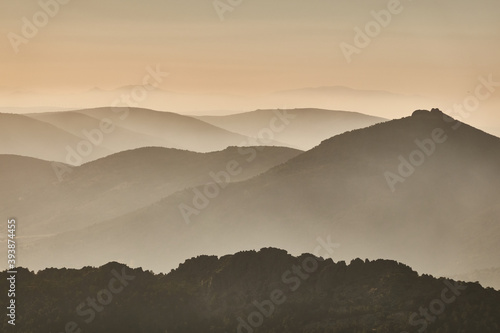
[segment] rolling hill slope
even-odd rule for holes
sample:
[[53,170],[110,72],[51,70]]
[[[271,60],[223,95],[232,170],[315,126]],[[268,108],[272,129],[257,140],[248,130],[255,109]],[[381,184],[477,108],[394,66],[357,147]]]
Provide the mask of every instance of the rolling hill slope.
[[[37,158],[46,160],[64,162],[68,153],[68,147],[75,149],[81,140],[79,137],[57,127],[24,115],[8,114],[0,113],[0,154],[12,154]],[[96,159],[113,153],[103,147],[93,147],[93,155]]]
[[197,119],[169,112],[163,112],[137,108],[115,108],[107,107],[61,112],[35,113],[23,115],[0,114],[0,127],[1,133],[0,154],[11,154],[32,157],[50,161],[55,161],[76,166],[125,150],[154,146],[201,152],[219,151],[231,146],[284,146],[275,140],[262,142],[237,133],[230,132]]
[[[202,116],[197,118],[230,131],[240,133],[250,137],[254,137],[267,139],[269,135],[264,129],[268,128],[273,129],[273,138],[278,141],[285,143],[289,146],[298,148],[304,150],[308,150],[319,144],[322,141],[338,134],[355,129],[363,128],[369,126],[385,121],[386,119],[370,116],[355,112],[335,111],[319,109],[293,109],[289,110],[258,110],[250,112],[225,116]],[[277,120],[285,120],[280,122]]]
[[[114,153],[137,148],[154,146],[163,147],[169,147],[170,143],[162,139],[151,136],[143,133],[139,133],[120,127],[119,124],[114,124],[109,133],[102,132],[101,125],[101,119],[96,118],[74,111],[69,111],[65,112],[54,112],[29,114],[28,117],[48,123],[66,131],[84,140],[93,140],[98,145]],[[102,134],[95,131],[99,130]]]
[[247,157],[239,148],[231,147],[219,152],[205,153],[198,153],[173,149],[151,147],[122,152],[76,167],[63,166],[63,181],[59,181],[54,171],[52,163],[13,155],[0,155],[0,181],[8,186],[2,188],[1,195],[3,202],[0,211],[7,216],[15,216],[23,227],[18,237],[28,240],[82,228],[116,217],[154,203],[162,198],[189,187],[218,182],[238,182],[262,173],[272,167],[288,160],[301,152],[290,148],[274,147],[248,147],[244,150],[258,153],[258,157],[249,162]]
[[[230,146],[243,146],[260,145],[253,142],[246,136],[228,131],[194,118],[170,112],[165,112],[136,108],[99,108],[93,109],[80,110],[79,113],[99,119],[108,118],[121,127],[135,132],[144,134],[164,140],[169,144],[168,148],[173,148],[182,149],[199,152],[205,152],[222,150]],[[274,145],[273,141],[267,145]]]
[[[500,227],[498,223],[498,197],[500,161],[500,139],[448,118],[438,110],[415,112],[412,116],[345,133],[324,141],[317,147],[249,180],[228,185],[215,195],[205,186],[178,192],[156,203],[91,227],[58,235],[30,245],[26,252],[30,264],[37,265],[44,256],[50,256],[55,265],[101,264],[106,260],[132,261],[157,270],[168,270],[183,257],[195,255],[209,246],[216,254],[270,246],[286,248],[295,253],[306,251],[321,237],[341,244],[333,259],[351,259],[356,257],[385,258],[407,262],[419,271],[440,275],[449,275],[498,266]],[[164,259],[160,264],[150,253],[164,253]],[[137,229],[142,237],[137,240]]]

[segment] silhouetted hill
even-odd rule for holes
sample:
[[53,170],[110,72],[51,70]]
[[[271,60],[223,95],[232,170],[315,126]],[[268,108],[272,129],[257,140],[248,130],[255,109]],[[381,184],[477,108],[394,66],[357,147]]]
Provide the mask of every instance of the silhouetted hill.
[[[90,116],[76,111],[68,111],[66,112],[53,112],[29,114],[29,117],[51,124],[72,134],[83,140],[88,140],[88,137],[92,137],[101,146],[114,153],[127,150],[144,147],[169,147],[173,145],[166,140],[149,135],[145,133],[138,133],[121,127],[119,121],[119,116],[116,114],[111,133],[106,133],[102,132],[100,122],[104,117],[99,118]],[[90,155],[90,159],[84,159],[84,161],[93,160],[98,158]],[[100,130],[102,134],[102,140],[99,134],[94,131]],[[144,111],[145,114],[150,111]]]
[[[158,270],[169,269],[168,262],[176,262],[210,248],[216,254],[270,246],[287,248],[294,253],[304,252],[313,247],[318,237],[331,236],[334,242],[342,244],[333,257],[348,260],[356,257],[387,258],[406,262],[419,271],[446,276],[497,266],[500,247],[497,241],[500,236],[498,190],[500,186],[500,139],[461,123],[453,122],[438,111],[418,111],[412,116],[345,133],[324,141],[320,145],[257,177],[225,187],[213,198],[202,200],[197,193],[203,193],[205,186],[178,192],[152,205],[79,231],[48,238],[25,251],[31,266],[46,262],[45,256],[56,266],[100,264],[102,260],[120,259]],[[164,253],[168,260],[159,264],[149,253]],[[142,238],[136,238],[137,221],[141,221]],[[412,170],[407,164],[411,156],[419,165]]]
[[60,112],[35,113],[26,115],[0,114],[0,154],[9,154],[32,157],[74,165],[78,165],[126,150],[154,146],[202,152],[219,151],[231,146],[284,146],[275,140],[262,142],[237,133],[231,132],[191,117],[169,112],[163,112],[131,107],[107,107]]
[[[76,167],[57,165],[56,169],[60,174],[60,181],[52,163],[31,158],[11,155],[0,155],[0,179],[4,185],[0,192],[3,204],[0,208],[0,212],[6,216],[14,216],[22,222],[22,237],[39,237],[87,227],[107,219],[113,218],[152,204],[165,197],[183,189],[212,182],[235,182],[245,180],[264,172],[270,168],[298,155],[301,151],[280,147],[269,147],[247,148],[258,153],[258,157],[249,164],[247,155],[241,153],[240,148],[230,147],[220,152],[200,153],[165,148],[149,147],[122,152]],[[234,172],[226,179],[228,167]],[[30,243],[24,243],[28,248]]]
[[266,129],[274,129],[273,134],[274,139],[291,147],[295,147],[304,150],[310,149],[317,145],[322,141],[338,134],[355,129],[362,128],[388,120],[355,112],[337,111],[318,109],[287,109],[285,110],[259,110],[226,116],[202,116],[197,118],[229,131],[243,134],[250,137],[260,137],[267,139],[269,135],[261,130]]
[[[64,162],[67,154],[66,146],[68,146],[76,148],[81,139],[79,137],[52,125],[24,115],[8,114],[0,113],[0,154],[9,154],[33,157],[46,160]],[[97,158],[113,153],[103,147],[95,146],[93,149],[93,156]]]
[[[223,150],[229,146],[247,146],[264,145],[251,140],[246,136],[228,131],[191,117],[169,112],[160,111],[138,108],[98,108],[77,111],[80,113],[99,119],[107,118],[115,120],[115,123],[123,128],[139,133],[158,138],[168,143],[166,147],[171,148],[184,149],[199,152],[206,152]],[[264,144],[270,146],[275,145],[274,141]]]
[[[318,235],[331,234],[342,246],[339,251],[348,258],[358,257],[368,253],[372,256],[404,260],[420,270],[442,274],[447,271],[489,267],[497,264],[495,253],[500,254],[500,248],[496,240],[500,237],[498,191],[500,184],[500,139],[463,124],[453,129],[459,123],[448,121],[440,111],[420,111],[411,116],[343,134],[324,141],[321,145],[250,181],[230,187],[224,194],[213,200],[202,217],[192,215],[193,221],[205,224],[210,221],[226,230],[244,229],[247,240],[252,230],[267,230],[279,240],[277,229],[288,230],[286,248],[293,248],[307,239],[315,240]],[[226,209],[222,218],[216,210],[220,200],[227,207],[238,207],[238,211]],[[408,165],[412,159],[419,163],[399,175],[400,164]],[[429,143],[435,130],[440,142]],[[258,232],[254,241],[263,240],[262,232]],[[180,201],[190,200],[187,194]],[[400,181],[393,183],[396,175]]]
[[[65,269],[47,269],[34,273],[22,268],[18,268],[16,298],[16,330],[22,332],[63,332],[67,326],[87,332],[171,332],[311,332],[379,332],[383,333],[424,331],[431,333],[480,332],[484,333],[497,332],[500,328],[500,292],[472,283],[464,284],[449,280],[419,275],[406,265],[388,260],[364,261],[357,258],[348,265],[308,254],[294,257],[282,250],[267,248],[257,251],[248,251],[220,257],[203,255],[188,260],[168,274],[155,275],[140,268],[132,269],[124,265],[112,262],[98,268],[86,267],[79,270]],[[0,275],[0,288],[6,291],[8,274],[3,271]],[[0,307],[6,308],[6,297],[1,297]],[[8,331],[5,317],[2,321],[2,331]]]

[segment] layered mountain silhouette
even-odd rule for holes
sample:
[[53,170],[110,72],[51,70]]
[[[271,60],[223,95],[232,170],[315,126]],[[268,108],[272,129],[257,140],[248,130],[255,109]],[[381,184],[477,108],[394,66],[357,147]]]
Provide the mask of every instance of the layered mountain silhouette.
[[[73,165],[77,165],[100,158],[104,156],[126,150],[143,147],[154,146],[187,150],[199,152],[205,152],[221,150],[229,146],[241,146],[250,145],[249,138],[236,133],[232,133],[201,121],[190,117],[168,112],[162,112],[145,109],[124,107],[100,108],[74,111],[34,114],[30,114],[29,117],[66,130],[81,140],[77,144],[64,146],[57,161]],[[96,148],[106,148],[110,153],[104,155],[95,151]],[[31,133],[31,138],[37,133]],[[82,141],[87,143],[81,144]]]
[[21,237],[32,239],[88,227],[104,220],[117,217],[155,203],[162,198],[189,187],[219,181],[220,176],[212,172],[222,170],[235,170],[228,181],[233,182],[241,181],[257,175],[298,155],[301,151],[280,147],[262,147],[248,148],[259,152],[259,159],[250,165],[236,147],[230,147],[222,151],[209,153],[198,153],[167,148],[149,147],[122,152],[76,167],[12,155],[0,155],[0,180],[6,190],[1,192],[2,206],[2,214],[9,215],[16,211],[16,216],[22,223]]
[[[107,149],[108,151],[115,152],[144,147],[159,146],[166,146],[170,143],[162,138],[156,137],[143,133],[139,133],[122,127],[119,122],[120,118],[119,112],[114,114],[115,121],[109,122],[109,134],[107,128],[103,133],[101,122],[102,119],[108,119],[112,121],[113,118],[109,118],[110,115],[104,115],[100,118],[87,115],[84,110],[81,111],[58,112],[29,114],[28,117],[48,123],[73,134],[83,140],[96,143],[93,146],[99,146]],[[85,156],[81,156],[82,160],[86,161]],[[145,117],[148,111],[143,113]],[[75,151],[78,147],[72,147]]]
[[324,140],[341,133],[352,130],[370,126],[387,120],[387,119],[365,115],[360,113],[317,109],[294,109],[282,111],[282,115],[287,117],[288,124],[276,124],[279,119],[276,115],[276,110],[260,110],[226,116],[203,116],[197,118],[229,131],[243,134],[250,137],[262,137],[267,139],[266,129],[270,129],[274,128],[273,137],[276,140],[285,144],[290,147],[296,147],[303,150],[308,150],[314,147]]
[[[287,146],[293,148],[310,148],[326,138],[345,131],[363,127],[382,121],[383,119],[355,113],[311,109],[305,110],[291,110],[292,119],[288,118],[287,110],[264,110],[251,113],[251,117],[244,116],[231,120],[231,126],[218,126],[216,121],[206,121],[191,117],[169,112],[163,112],[131,107],[111,107],[60,112],[31,113],[23,115],[7,114],[0,114],[0,154],[12,154],[75,165],[80,165],[122,151],[153,146],[201,152],[219,151],[231,146]],[[281,137],[287,141],[281,142]]]
[[[99,108],[85,110],[24,115],[0,114],[0,124],[1,138],[0,153],[32,157],[74,165],[78,165],[122,151],[142,147],[155,146],[188,150],[199,152],[205,152],[221,150],[229,146],[248,146],[252,145],[251,139],[239,134],[229,132],[193,118],[172,113],[133,108]],[[274,141],[268,145],[274,145]]]
[[[189,259],[168,274],[154,274],[141,268],[133,269],[113,261],[98,268],[86,267],[79,270],[49,268],[36,273],[20,268],[16,278],[23,283],[18,288],[16,299],[17,312],[16,329],[23,332],[62,332],[66,329],[96,332],[236,332],[240,333],[263,332],[418,332],[440,333],[463,332],[497,332],[500,328],[500,292],[484,288],[476,283],[464,283],[418,274],[406,265],[393,261],[355,259],[347,265],[344,261],[336,262],[306,253],[295,257],[281,249],[265,248],[258,251],[248,251],[219,257],[203,255]],[[4,271],[0,275],[0,288],[7,289],[9,275]],[[7,308],[6,298],[0,298],[0,307]],[[2,331],[7,331],[7,322],[2,320]]]
[[[24,156],[33,157],[50,161],[64,161],[66,154],[66,148],[67,146],[76,148],[81,139],[77,136],[65,130],[48,123],[24,115],[10,114],[0,114],[0,154],[12,154]],[[100,146],[94,146],[91,154],[97,158],[111,154],[113,152]]]
[[[204,253],[208,247],[217,254],[277,245],[294,253],[311,252],[317,244],[318,237],[341,244],[334,254],[335,259],[350,259],[359,257],[392,259],[407,263],[419,271],[442,276],[459,274],[499,266],[497,259],[500,252],[498,218],[500,211],[498,199],[500,160],[500,139],[449,118],[438,110],[419,110],[411,116],[338,135],[270,170],[247,180],[217,187],[205,184],[176,192],[152,204],[110,219],[96,217],[92,226],[66,232],[32,242],[24,249],[25,257],[23,263],[29,267],[42,268],[48,265],[78,267],[89,264],[100,265],[112,259],[164,272],[184,258]],[[259,153],[254,147],[244,151],[248,166],[259,160]],[[107,208],[112,211],[118,205],[129,205],[125,200]],[[151,253],[163,253],[160,263]],[[225,170],[215,168],[216,173]]]
[[424,105],[449,105],[452,101],[416,95],[411,95],[401,94],[380,90],[365,90],[355,89],[345,86],[322,86],[279,91],[272,93],[269,100],[279,100],[286,101],[284,105],[307,106],[313,105],[318,107],[330,109],[332,104],[341,110],[364,110],[365,113],[378,115],[382,117],[391,118],[401,117],[406,114],[409,110],[413,110]]
[[116,119],[116,123],[120,126],[126,129],[158,138],[166,142],[164,147],[182,149],[200,152],[205,152],[222,150],[229,146],[245,146],[252,145],[246,136],[224,130],[191,117],[169,112],[154,111],[146,109],[134,108],[119,108],[115,109],[105,108],[98,108],[79,111],[84,114],[99,119],[107,118],[110,119]]

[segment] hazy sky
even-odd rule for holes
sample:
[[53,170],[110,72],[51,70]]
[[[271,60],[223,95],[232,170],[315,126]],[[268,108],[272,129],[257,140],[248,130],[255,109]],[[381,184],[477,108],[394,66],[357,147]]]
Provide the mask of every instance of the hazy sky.
[[[107,89],[140,84],[148,66],[159,65],[171,75],[161,84],[161,89],[191,94],[212,93],[249,96],[283,90],[325,86],[346,86],[356,89],[389,91],[394,93],[438,97],[461,98],[477,85],[479,76],[493,75],[500,82],[500,0],[402,0],[391,15],[389,23],[374,32],[369,45],[362,48],[347,61],[340,46],[343,42],[355,46],[355,28],[376,27],[371,11],[387,9],[395,0],[246,0],[221,14],[216,11],[213,0],[73,0],[59,6],[58,12],[32,37],[19,44],[17,54],[12,45],[13,34],[23,37],[23,16],[33,23],[34,17],[43,25],[42,3],[53,4],[55,0],[28,1],[17,0],[0,2],[0,90],[11,93],[2,101],[2,107],[11,102],[21,106],[14,98],[24,98],[26,93],[54,93],[84,91],[96,87]],[[231,0],[219,0],[228,7]]]

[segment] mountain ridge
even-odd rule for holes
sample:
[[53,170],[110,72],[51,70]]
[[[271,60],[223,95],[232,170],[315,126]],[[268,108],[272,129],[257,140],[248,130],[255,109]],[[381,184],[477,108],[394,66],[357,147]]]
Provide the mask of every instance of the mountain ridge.
[[[428,275],[419,275],[406,265],[392,260],[363,260],[356,258],[348,264],[342,261],[337,262],[307,253],[292,257],[287,251],[275,248],[263,248],[258,251],[245,251],[221,256],[199,255],[185,261],[167,274],[157,274],[138,268],[132,268],[116,262],[109,262],[97,268],[88,266],[78,270],[47,268],[36,273],[18,267],[18,277],[24,281],[25,287],[17,291],[17,327],[26,332],[32,330],[59,331],[72,322],[73,327],[98,333],[111,331],[136,332],[186,332],[201,331],[215,333],[233,331],[240,333],[257,331],[276,332],[349,332],[374,330],[384,333],[419,330],[434,333],[450,333],[459,330],[467,332],[496,332],[500,326],[500,292],[485,288],[475,283],[463,283],[447,279],[437,279]],[[7,287],[7,272],[0,272],[0,287]],[[24,302],[26,298],[38,300],[35,302]],[[0,299],[0,305],[4,306],[5,299]]]
[[[294,147],[304,150],[309,150],[325,139],[344,132],[357,128],[363,128],[388,119],[368,115],[358,112],[331,110],[312,108],[297,108],[295,109],[280,109],[276,110],[268,109],[260,109],[253,111],[223,116],[198,116],[196,118],[225,129],[243,134],[252,137],[257,137],[267,135],[263,129],[270,128],[273,132],[273,138],[280,142],[284,142],[287,146]],[[287,120],[283,122],[285,126],[278,126],[274,124],[277,118]]]
[[[103,262],[101,249],[107,249],[108,259],[126,258],[158,270],[169,269],[164,263],[157,263],[147,253],[162,252],[171,263],[201,252],[209,246],[219,253],[271,246],[286,248],[295,253],[308,249],[318,236],[331,235],[341,246],[336,255],[338,260],[358,257],[385,258],[406,262],[419,271],[445,276],[496,266],[494,253],[500,253],[497,241],[500,231],[494,218],[500,213],[500,207],[496,201],[500,152],[499,139],[435,112],[418,113],[413,116],[378,124],[368,128],[345,133],[324,141],[313,149],[288,160],[253,178],[228,185],[209,198],[203,194],[207,184],[179,191],[148,206],[100,223],[77,234],[52,238],[49,243],[71,251],[53,257],[53,262],[61,265],[86,263],[70,261],[73,240],[84,242],[78,251],[92,263]],[[401,159],[407,160],[419,147],[414,140],[429,143],[434,129],[446,130],[447,139],[441,143],[435,143],[430,156],[420,152],[425,159],[403,182],[397,182],[393,192],[385,176],[386,172],[397,174]],[[142,221],[147,241],[138,240],[135,248],[128,245],[132,240],[137,221]],[[46,246],[37,244],[36,256],[29,250],[33,260],[44,253]]]
[[[13,189],[2,191],[7,206],[0,209],[9,214],[16,211],[19,219],[23,220],[25,236],[41,233],[62,232],[98,222],[102,219],[113,217],[130,209],[138,209],[174,192],[188,187],[215,181],[210,174],[226,170],[230,161],[241,165],[231,177],[230,181],[239,181],[263,172],[273,165],[281,163],[302,152],[290,148],[276,147],[246,147],[247,150],[258,152],[259,158],[251,164],[246,161],[246,156],[235,147],[230,147],[218,152],[200,153],[177,149],[158,147],[144,147],[118,153],[76,167],[12,155],[0,155],[0,177],[4,183]],[[14,169],[19,176],[16,179],[9,176]],[[25,178],[30,182],[25,184]],[[73,223],[67,224],[68,219]]]

